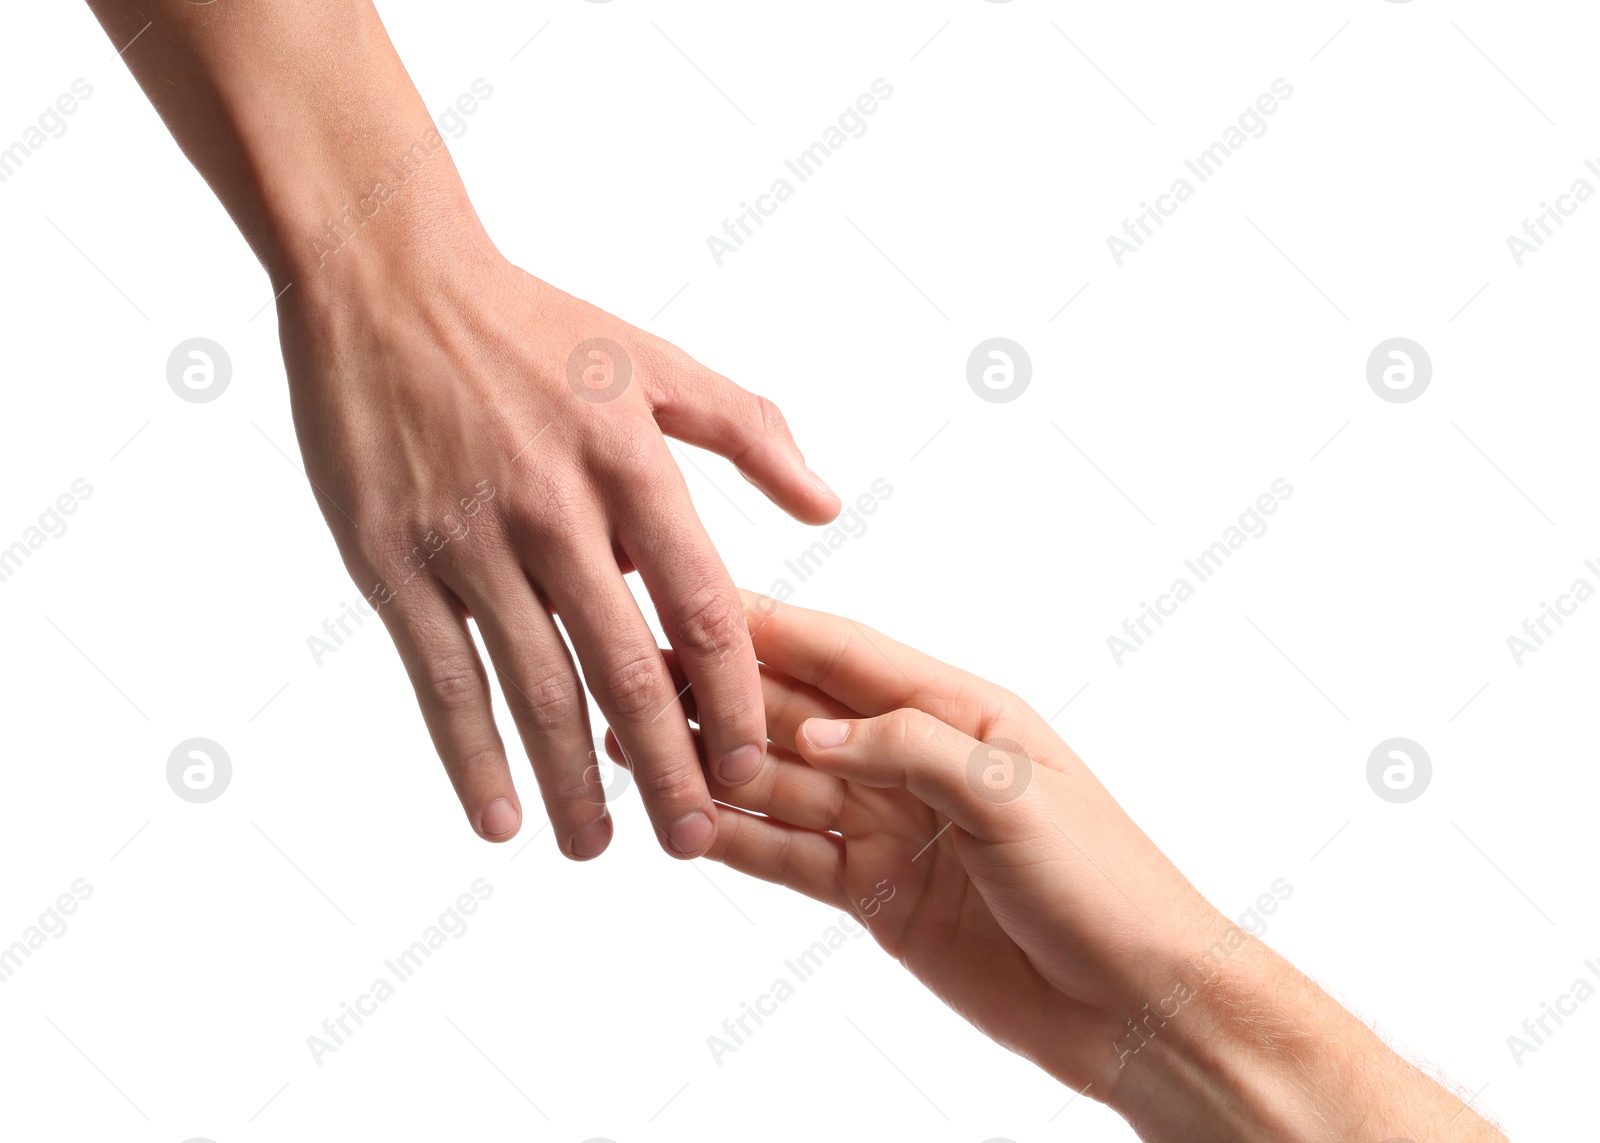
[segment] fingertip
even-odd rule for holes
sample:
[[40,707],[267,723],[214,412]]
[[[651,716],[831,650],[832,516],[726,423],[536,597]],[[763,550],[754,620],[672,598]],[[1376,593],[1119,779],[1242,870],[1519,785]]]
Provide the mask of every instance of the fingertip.
[[597,820],[577,832],[569,842],[567,856],[575,861],[588,861],[598,856],[607,849],[614,835],[614,825],[610,815],[607,811]]
[[715,775],[724,785],[732,787],[743,785],[754,779],[761,770],[765,759],[765,751],[760,745],[748,744],[729,753],[719,761]]
[[501,843],[511,840],[518,832],[522,818],[520,807],[507,797],[498,797],[491,801],[479,813],[476,824],[476,830],[485,840],[495,843]]
[[837,516],[843,505],[842,498],[813,470],[807,467],[805,472],[811,486],[814,502],[818,505],[821,522],[829,522]]
[[838,503],[840,499],[827,483],[813,470],[807,467],[806,471],[815,490],[825,499]]
[[715,836],[715,826],[710,816],[705,811],[697,810],[685,815],[669,826],[662,836],[664,846],[672,856],[686,860],[701,856],[710,848]]
[[833,750],[841,746],[848,740],[852,725],[849,720],[810,718],[804,721],[799,728],[800,736],[810,750],[822,753]]
[[741,468],[741,475],[773,503],[803,523],[814,525],[828,524],[836,519],[842,508],[842,499],[795,454],[780,470],[764,479]]
[[810,524],[819,525],[830,523],[838,517],[843,506],[842,500],[820,476],[808,467],[803,470],[811,490],[803,507],[798,505],[790,509],[802,521]]

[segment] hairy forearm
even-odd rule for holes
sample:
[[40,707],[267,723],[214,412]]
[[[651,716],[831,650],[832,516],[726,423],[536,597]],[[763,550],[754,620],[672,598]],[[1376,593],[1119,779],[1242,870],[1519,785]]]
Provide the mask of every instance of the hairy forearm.
[[1194,1143],[1256,1141],[1279,1143],[1384,1143],[1397,1139],[1468,1143],[1504,1143],[1504,1137],[1449,1091],[1398,1056],[1375,1033],[1282,959],[1255,940],[1243,937],[1243,944],[1220,965],[1192,961],[1174,975],[1187,1002],[1168,1001],[1154,1013],[1141,1011],[1138,1032],[1120,1044],[1111,1103],[1147,1141]]
[[[314,289],[317,281],[357,272],[342,247],[360,230],[362,245],[385,251],[368,262],[397,262],[413,244],[448,238],[483,241],[452,162],[369,0],[228,0],[204,5],[182,0],[88,0],[115,45],[128,44],[124,60],[182,148],[216,193],[273,279],[275,292],[294,281],[300,289]],[[470,233],[441,236],[439,218]]]

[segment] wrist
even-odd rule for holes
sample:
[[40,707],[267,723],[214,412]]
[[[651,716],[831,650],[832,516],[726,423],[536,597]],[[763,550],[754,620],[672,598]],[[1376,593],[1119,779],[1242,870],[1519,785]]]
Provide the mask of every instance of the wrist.
[[278,292],[292,282],[302,297],[319,297],[393,282],[426,270],[437,260],[460,252],[482,260],[493,252],[438,130],[424,114],[335,157],[322,153],[296,159],[278,152],[258,183],[265,229],[262,255]]
[[185,150],[217,193],[272,277],[274,294],[294,281],[296,291],[308,288],[319,272],[336,274],[358,249],[372,261],[401,265],[417,238],[441,239],[452,227],[480,234],[466,192],[438,130],[369,2],[327,5],[313,0],[286,0],[244,17],[170,0],[151,0],[166,19],[150,29],[128,61]]
[[283,300],[301,310],[331,315],[380,293],[390,296],[414,281],[418,293],[439,291],[453,266],[475,263],[487,265],[499,257],[476,215],[436,132],[431,153],[425,131],[381,161],[335,170],[284,193],[265,194],[270,239],[263,259],[272,277],[275,295],[293,289]]
[[428,256],[476,247],[480,259],[491,249],[440,132],[418,103],[418,113],[391,120],[383,130],[367,133],[358,146],[336,137],[273,144],[261,166],[257,186],[263,210],[268,265],[277,289],[294,280],[297,289],[312,290],[320,283],[353,284],[366,280],[381,281]]
[[1344,1078],[1330,1079],[1331,1057],[1323,1051],[1321,1016],[1308,996],[1315,988],[1261,943],[1223,920],[1214,941],[1178,961],[1165,988],[1129,1017],[1112,1049],[1114,1082],[1108,1101],[1146,1140],[1227,1141],[1234,1143],[1365,1139],[1358,1126],[1342,1120],[1343,1111],[1328,1098],[1345,1090]]
[[1113,1079],[1107,1101],[1147,1141],[1195,1143],[1380,1143],[1398,1138],[1504,1143],[1504,1137],[1450,1092],[1399,1057],[1375,1033],[1267,947],[1225,921],[1215,942],[1185,959],[1166,994],[1132,1015],[1114,1049]]

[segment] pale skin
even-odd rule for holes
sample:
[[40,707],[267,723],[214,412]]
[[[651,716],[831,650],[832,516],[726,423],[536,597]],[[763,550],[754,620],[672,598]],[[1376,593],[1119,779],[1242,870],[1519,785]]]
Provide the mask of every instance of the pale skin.
[[[473,645],[467,621],[475,620],[537,778],[556,844],[572,859],[594,858],[610,843],[613,828],[594,761],[584,684],[638,763],[638,787],[664,850],[680,858],[700,856],[714,843],[717,816],[674,685],[623,576],[636,568],[706,715],[702,731],[719,779],[737,784],[760,771],[767,739],[759,678],[735,588],[698,518],[663,434],[721,454],[778,506],[810,524],[832,520],[841,503],[805,463],[778,409],[657,338],[522,271],[499,252],[480,223],[448,153],[369,0],[89,0],[91,8],[184,151],[217,194],[270,276],[298,439],[312,489],[359,593],[380,614],[402,657],[428,729],[473,829],[489,841],[509,841],[524,817],[492,706],[489,673]],[[616,343],[626,364],[579,350],[594,338]],[[632,375],[625,389],[601,402],[620,370]],[[579,357],[581,385],[568,370]]]
[[[1265,945],[1241,932],[1184,878],[1045,721],[1013,694],[855,623],[746,593],[747,614],[762,673],[769,734],[768,760],[755,780],[733,787],[711,781],[713,795],[726,806],[709,857],[850,912],[931,991],[994,1040],[1031,1060],[1069,1088],[1110,1105],[1151,1142],[1487,1143],[1505,1138],[1448,1089],[1393,1052],[1376,1034]],[[613,737],[607,752],[627,764]]]

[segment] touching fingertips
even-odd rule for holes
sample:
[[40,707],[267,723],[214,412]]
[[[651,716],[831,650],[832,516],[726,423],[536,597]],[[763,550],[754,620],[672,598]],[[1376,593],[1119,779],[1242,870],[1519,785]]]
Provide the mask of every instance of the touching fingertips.
[[577,832],[571,840],[569,850],[571,857],[577,860],[587,860],[600,854],[608,845],[613,834],[613,826],[611,816],[607,812],[594,822]]
[[850,732],[850,723],[846,720],[835,720],[816,718],[810,718],[803,723],[800,730],[808,745],[819,750],[824,750],[836,748],[844,744]]
[[666,830],[669,845],[681,856],[696,856],[710,846],[714,833],[714,826],[711,820],[704,812],[695,811],[683,816]]
[[501,797],[493,800],[484,808],[479,817],[478,826],[479,833],[488,840],[495,841],[507,840],[515,834],[520,824],[521,817],[520,810],[508,799]]
[[717,766],[717,775],[720,781],[729,786],[741,785],[753,779],[760,770],[764,759],[764,753],[760,746],[751,744],[739,748],[723,757]]

